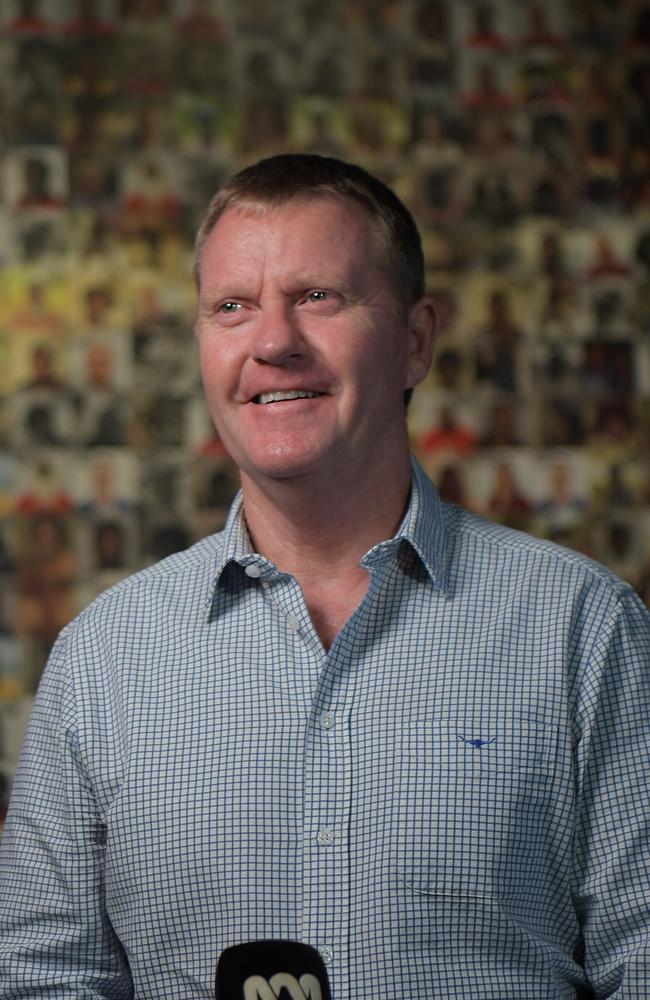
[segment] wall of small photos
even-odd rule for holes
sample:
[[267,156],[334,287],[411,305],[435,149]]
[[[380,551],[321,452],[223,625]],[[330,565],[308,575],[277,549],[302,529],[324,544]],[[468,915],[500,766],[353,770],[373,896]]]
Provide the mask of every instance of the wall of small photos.
[[608,564],[650,599],[650,4],[633,0],[492,0],[318,0],[3,0],[0,7],[0,819],[35,689],[55,635],[89,600],[122,577],[220,528],[237,485],[237,474],[215,435],[203,404],[193,334],[192,240],[204,208],[217,187],[238,167],[276,151],[312,151],[356,160],[391,184],[413,211],[425,238],[428,284],[438,306],[441,338],[430,379],[416,393],[409,412],[413,446],[445,497],[493,519],[570,545]]

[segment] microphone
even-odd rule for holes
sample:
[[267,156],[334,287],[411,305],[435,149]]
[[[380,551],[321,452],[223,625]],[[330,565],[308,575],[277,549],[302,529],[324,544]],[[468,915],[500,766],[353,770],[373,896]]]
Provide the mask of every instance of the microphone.
[[265,940],[234,945],[223,950],[218,960],[215,985],[215,1000],[331,1000],[329,983],[324,964],[317,950],[310,945],[288,940]]

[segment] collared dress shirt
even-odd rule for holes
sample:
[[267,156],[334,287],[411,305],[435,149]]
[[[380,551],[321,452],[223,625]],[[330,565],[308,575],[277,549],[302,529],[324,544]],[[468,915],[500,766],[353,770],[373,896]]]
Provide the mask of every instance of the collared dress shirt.
[[0,997],[5,998],[184,1000],[212,997],[217,956],[228,945],[263,938],[293,938],[321,949],[335,1000],[566,1000],[577,997],[647,1000],[650,995],[650,615],[627,585],[583,556],[487,522],[442,501],[415,463],[410,503],[397,535],[373,547],[361,560],[370,577],[369,592],[326,653],[315,631],[297,581],[251,549],[239,497],[223,531],[106,591],[61,634],[42,680],[18,773],[2,849],[0,896]]

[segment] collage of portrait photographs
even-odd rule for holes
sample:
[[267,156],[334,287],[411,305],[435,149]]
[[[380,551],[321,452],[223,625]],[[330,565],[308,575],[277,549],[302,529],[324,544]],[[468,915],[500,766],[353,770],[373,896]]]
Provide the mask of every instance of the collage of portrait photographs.
[[237,485],[236,472],[215,435],[202,399],[194,339],[193,236],[214,190],[235,170],[264,156],[290,150],[333,155],[358,162],[390,184],[408,205],[424,234],[429,288],[437,303],[440,337],[431,376],[416,392],[409,412],[414,449],[446,499],[509,525],[576,547],[613,568],[650,600],[650,4],[632,0],[490,0],[42,0],[2,0],[0,18],[0,811],[4,805],[34,691],[56,633],[91,599],[118,579],[220,528]]

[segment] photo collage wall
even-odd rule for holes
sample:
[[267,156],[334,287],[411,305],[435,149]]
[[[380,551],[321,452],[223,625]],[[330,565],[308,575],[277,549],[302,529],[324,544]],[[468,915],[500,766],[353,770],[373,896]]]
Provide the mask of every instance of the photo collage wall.
[[235,170],[264,156],[287,151],[317,152],[358,162],[388,182],[409,206],[424,236],[428,287],[438,306],[439,340],[431,376],[415,393],[409,411],[413,448],[446,499],[501,522],[578,549],[608,565],[650,600],[650,3],[595,0],[492,0],[329,0],[3,0],[0,7],[0,819],[32,699],[52,644],[60,629],[104,588],[222,526],[238,483],[236,471],[214,432],[203,401],[193,331],[195,304],[192,251],[194,235],[210,197]]

